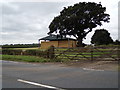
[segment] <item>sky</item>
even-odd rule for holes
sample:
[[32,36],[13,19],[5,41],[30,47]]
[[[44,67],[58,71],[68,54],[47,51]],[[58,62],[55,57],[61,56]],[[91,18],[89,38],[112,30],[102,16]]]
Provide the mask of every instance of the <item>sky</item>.
[[102,6],[105,7],[106,7],[106,13],[110,14],[110,23],[103,23],[103,26],[98,26],[97,28],[93,29],[93,31],[87,35],[86,39],[84,39],[84,43],[89,44],[90,44],[91,38],[94,33],[95,30],[98,29],[102,29],[104,28],[108,30],[113,40],[119,39],[118,38],[118,4],[119,0],[79,0],[14,0],[2,0],[4,1],[0,2],[0,22],[1,40],[0,44],[27,44],[38,43],[38,39],[39,39],[46,36],[49,31],[48,25],[49,27],[50,22],[52,22],[53,18],[59,15],[60,11],[63,10],[63,7],[67,7],[76,4],[74,3],[84,2],[82,1],[89,2],[94,2],[98,3],[101,2]]

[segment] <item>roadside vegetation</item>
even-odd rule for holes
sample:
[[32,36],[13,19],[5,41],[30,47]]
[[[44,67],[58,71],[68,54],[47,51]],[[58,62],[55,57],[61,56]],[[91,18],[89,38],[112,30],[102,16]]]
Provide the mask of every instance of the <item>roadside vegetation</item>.
[[7,60],[14,61],[27,62],[50,62],[50,59],[43,58],[41,57],[32,56],[28,56],[14,55],[2,55],[2,60]]
[[67,60],[54,59],[50,59],[36,56],[28,56],[14,55],[0,55],[0,56],[2,59],[3,60],[15,61],[22,62],[38,62],[42,63],[49,62],[67,62],[70,60],[65,61]]

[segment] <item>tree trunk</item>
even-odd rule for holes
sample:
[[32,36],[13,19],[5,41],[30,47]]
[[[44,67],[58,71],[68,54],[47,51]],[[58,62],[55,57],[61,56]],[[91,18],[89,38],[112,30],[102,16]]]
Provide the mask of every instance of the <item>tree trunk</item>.
[[82,37],[78,37],[77,41],[78,40],[77,46],[79,47],[83,47],[83,42],[82,44],[83,38]]

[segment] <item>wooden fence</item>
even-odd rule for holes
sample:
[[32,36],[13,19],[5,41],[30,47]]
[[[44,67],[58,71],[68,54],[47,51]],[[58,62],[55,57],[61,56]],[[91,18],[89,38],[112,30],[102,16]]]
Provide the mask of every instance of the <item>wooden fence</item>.
[[97,60],[102,60],[100,61],[105,60],[109,61],[113,60],[116,61],[120,60],[119,58],[120,50],[118,46],[106,47],[95,47],[91,46],[89,47],[83,47],[79,48],[81,47],[75,48],[55,48],[55,58],[57,58],[67,60],[73,60],[77,61],[82,60],[92,60],[90,61]]
[[92,60],[90,61],[96,60],[104,61],[103,60],[109,61],[113,60],[111,61],[116,61],[120,60],[120,48],[118,46],[106,47],[92,47],[94,46],[85,47],[69,48],[56,48],[53,46],[50,47],[50,48],[44,51],[36,50],[28,50],[24,51],[22,50],[16,50],[2,49],[2,54],[15,55],[30,55],[43,57],[53,59],[57,59],[69,61],[69,60],[73,61],[88,60]]

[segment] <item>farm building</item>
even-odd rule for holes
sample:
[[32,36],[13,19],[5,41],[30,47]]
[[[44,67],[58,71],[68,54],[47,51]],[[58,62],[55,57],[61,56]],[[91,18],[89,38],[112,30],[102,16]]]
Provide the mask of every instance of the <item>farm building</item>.
[[[49,35],[49,36],[39,39],[39,43],[41,40],[41,48],[44,49],[48,48],[53,45],[55,47],[76,47],[76,39],[64,37],[61,38],[59,35]],[[43,40],[44,40],[44,41],[43,42]]]

